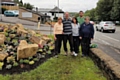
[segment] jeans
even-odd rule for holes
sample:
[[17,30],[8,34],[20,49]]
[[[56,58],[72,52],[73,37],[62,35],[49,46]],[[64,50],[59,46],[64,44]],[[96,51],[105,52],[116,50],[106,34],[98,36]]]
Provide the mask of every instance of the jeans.
[[72,34],[64,34],[63,44],[64,48],[64,51],[67,52],[68,52],[67,45],[67,41],[69,41],[70,49],[71,52],[73,52],[73,38]]
[[75,53],[79,53],[79,47],[80,41],[79,36],[73,36],[73,48],[75,52]]

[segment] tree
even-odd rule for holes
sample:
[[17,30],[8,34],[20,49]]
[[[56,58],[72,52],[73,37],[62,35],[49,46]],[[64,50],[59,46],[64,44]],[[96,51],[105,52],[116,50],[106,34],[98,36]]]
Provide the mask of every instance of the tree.
[[115,21],[120,21],[120,0],[114,0],[113,9],[112,7],[111,14],[111,19]]
[[111,12],[113,5],[114,0],[99,0],[99,2],[97,4],[96,11],[96,15],[97,15],[99,20],[111,20],[110,15],[111,17]]
[[16,3],[19,3],[19,0],[12,0]]
[[35,7],[29,3],[24,3],[24,7],[27,9],[29,9],[31,10]]
[[95,21],[96,20],[95,17],[95,10],[97,9],[94,8],[90,10],[88,10],[85,12],[85,16],[89,16],[91,20]]
[[21,0],[19,2],[19,6],[22,7],[23,7],[23,1]]

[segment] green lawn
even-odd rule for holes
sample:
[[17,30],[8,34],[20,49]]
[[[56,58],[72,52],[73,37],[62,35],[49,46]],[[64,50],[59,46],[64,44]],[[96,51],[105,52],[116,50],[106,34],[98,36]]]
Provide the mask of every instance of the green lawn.
[[6,76],[0,75],[0,80],[107,80],[103,75],[100,70],[99,70],[97,66],[94,65],[93,61],[89,58],[81,58],[80,55],[77,57],[68,56],[64,56],[62,53],[60,56],[59,54],[59,58],[55,58],[55,57],[50,59],[46,62],[44,63],[40,66],[33,70],[29,72],[23,72],[22,74],[10,75],[4,75]]

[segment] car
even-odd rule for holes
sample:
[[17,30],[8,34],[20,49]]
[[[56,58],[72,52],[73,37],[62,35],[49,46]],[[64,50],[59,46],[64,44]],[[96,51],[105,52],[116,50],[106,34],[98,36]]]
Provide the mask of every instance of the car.
[[116,28],[115,24],[111,21],[101,21],[100,23],[96,25],[96,31],[100,31],[103,32],[108,31],[112,31],[112,33],[115,33],[116,29]]
[[90,21],[90,23],[94,25],[96,23],[94,21]]
[[19,13],[18,11],[6,10],[4,13],[5,16],[12,16],[16,17],[20,14]]

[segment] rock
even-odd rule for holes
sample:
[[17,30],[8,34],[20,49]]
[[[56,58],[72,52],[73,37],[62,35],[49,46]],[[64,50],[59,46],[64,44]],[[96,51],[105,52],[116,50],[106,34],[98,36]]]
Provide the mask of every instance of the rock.
[[43,36],[42,39],[46,41],[50,40],[50,38],[46,36]]
[[8,53],[0,53],[0,61],[4,61],[4,60],[8,55]]
[[31,42],[37,44],[42,45],[44,45],[48,42],[44,40],[39,38],[40,37],[32,36],[30,39]]
[[36,44],[26,44],[26,42],[25,41],[21,41],[19,47],[18,45],[17,54],[17,60],[25,58],[28,58],[34,56],[36,54],[38,49],[38,45]]
[[23,40],[21,40],[19,46],[23,46],[28,44],[27,41]]
[[4,44],[5,38],[5,34],[4,33],[0,33],[0,45],[3,44]]
[[17,30],[17,34],[27,34],[28,32],[26,30],[18,28]]
[[34,43],[39,44],[40,38],[36,37],[37,36],[32,36],[30,39],[31,42]]
[[14,25],[16,26],[20,29],[24,29],[23,25],[18,23],[19,24]]
[[32,30],[28,30],[28,31],[32,36],[36,35],[36,32]]
[[16,30],[17,28],[17,26],[15,25],[11,27],[11,30]]

